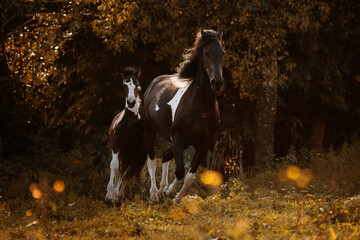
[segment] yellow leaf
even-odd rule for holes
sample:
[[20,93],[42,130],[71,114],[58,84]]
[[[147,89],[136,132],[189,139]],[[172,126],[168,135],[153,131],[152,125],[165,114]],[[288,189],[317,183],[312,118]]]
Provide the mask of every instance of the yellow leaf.
[[330,235],[330,239],[332,240],[336,240],[337,239],[337,235],[332,227],[329,228]]

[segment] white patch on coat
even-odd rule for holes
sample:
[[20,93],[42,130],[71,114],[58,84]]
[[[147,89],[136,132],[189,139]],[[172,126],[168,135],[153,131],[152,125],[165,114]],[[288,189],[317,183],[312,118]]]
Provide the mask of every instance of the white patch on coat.
[[174,96],[168,103],[168,104],[171,108],[172,112],[172,122],[174,122],[174,119],[177,108],[180,101],[183,95],[186,91],[190,85],[189,83],[188,85],[182,88],[178,89],[178,90]]
[[165,91],[171,86],[169,85],[167,85],[161,89],[157,94],[156,96],[156,100],[155,111],[158,111],[160,109],[158,103],[160,99],[160,98]]
[[113,126],[112,127],[113,131],[115,129],[118,124],[119,124],[122,119],[124,115],[124,112],[126,111],[122,111],[120,115],[116,120]]

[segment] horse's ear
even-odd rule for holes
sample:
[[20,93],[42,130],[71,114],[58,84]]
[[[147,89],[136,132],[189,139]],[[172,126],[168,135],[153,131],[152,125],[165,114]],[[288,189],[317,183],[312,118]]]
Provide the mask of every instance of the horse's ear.
[[218,35],[218,38],[221,42],[223,33],[221,27],[221,26],[219,26],[217,31]]
[[201,32],[201,36],[204,37],[205,36],[205,32],[202,27],[200,31]]

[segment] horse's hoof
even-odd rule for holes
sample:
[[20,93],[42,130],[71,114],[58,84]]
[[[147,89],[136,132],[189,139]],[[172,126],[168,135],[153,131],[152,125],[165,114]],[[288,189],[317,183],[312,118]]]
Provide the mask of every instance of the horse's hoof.
[[161,191],[162,197],[168,197],[168,194],[167,194],[169,191],[169,187],[167,186],[165,186],[162,191],[162,193]]
[[174,205],[178,205],[181,201],[181,199],[179,200],[175,198],[172,200],[172,202]]
[[162,195],[162,191],[160,188],[157,193],[157,196],[160,201],[163,197]]
[[119,199],[114,201],[113,199],[106,198],[105,197],[104,202],[108,207],[120,207],[122,203],[122,199]]
[[157,193],[152,193],[154,194],[150,194],[150,200],[153,202],[159,202],[159,199]]

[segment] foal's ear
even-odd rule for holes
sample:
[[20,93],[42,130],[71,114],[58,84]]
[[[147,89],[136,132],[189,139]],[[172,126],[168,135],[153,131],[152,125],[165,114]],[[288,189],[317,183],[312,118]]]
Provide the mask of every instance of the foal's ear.
[[141,69],[139,68],[138,67],[135,73],[135,74],[139,80],[141,73]]
[[200,29],[201,35],[203,38],[205,35],[205,30],[204,32],[203,28]]
[[218,38],[221,42],[223,33],[221,27],[221,26],[219,26],[217,31],[218,35]]

